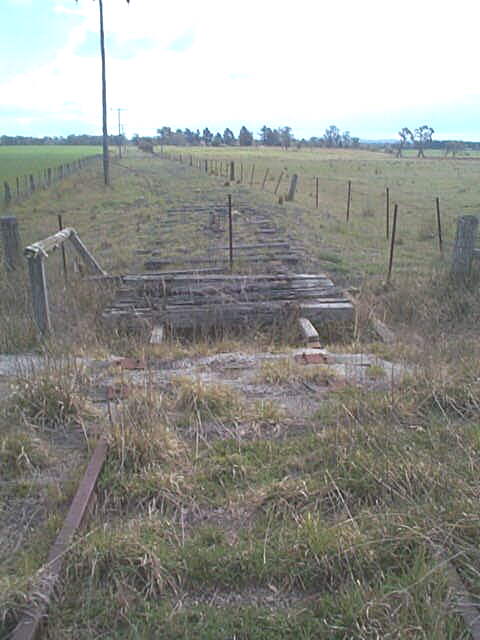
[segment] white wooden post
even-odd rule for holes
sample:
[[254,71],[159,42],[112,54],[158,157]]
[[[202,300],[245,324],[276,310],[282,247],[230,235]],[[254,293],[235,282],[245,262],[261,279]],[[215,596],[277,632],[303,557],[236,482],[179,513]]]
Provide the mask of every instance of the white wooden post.
[[45,273],[44,258],[43,254],[39,252],[28,256],[28,267],[31,287],[33,312],[36,325],[41,335],[44,336],[51,333],[51,325],[47,286]]
[[465,279],[469,274],[471,269],[471,265],[474,254],[475,245],[479,221],[476,216],[468,215],[458,218],[456,236],[453,251],[453,256],[451,270],[451,275],[459,279]]

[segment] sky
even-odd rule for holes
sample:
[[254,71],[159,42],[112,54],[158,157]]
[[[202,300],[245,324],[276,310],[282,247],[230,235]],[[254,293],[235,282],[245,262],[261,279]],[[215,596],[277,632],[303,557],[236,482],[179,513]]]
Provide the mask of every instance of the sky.
[[[364,139],[396,138],[399,129],[427,124],[435,129],[434,138],[480,140],[480,87],[478,33],[480,6],[477,0],[401,0],[295,0],[244,0],[234,3],[221,0],[147,0],[104,0],[107,61],[107,83],[110,132],[117,132],[117,108],[126,109],[121,113],[126,134],[154,135],[161,126],[217,131],[230,127],[236,135],[243,124],[256,134],[264,124],[271,127],[290,125],[296,138],[319,136],[332,124]],[[101,75],[99,48],[99,0],[0,0],[0,135],[67,135],[71,133],[101,134]]]

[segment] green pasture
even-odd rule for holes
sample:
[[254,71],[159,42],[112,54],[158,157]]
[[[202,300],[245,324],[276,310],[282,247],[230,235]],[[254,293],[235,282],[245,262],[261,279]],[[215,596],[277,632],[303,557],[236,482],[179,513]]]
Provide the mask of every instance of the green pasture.
[[[391,229],[394,205],[398,204],[398,216],[395,264],[397,270],[408,271],[436,261],[439,257],[435,198],[439,197],[445,253],[449,252],[454,238],[457,216],[480,213],[480,158],[476,156],[446,158],[427,150],[425,159],[410,156],[398,159],[387,153],[362,150],[325,149],[284,151],[260,147],[244,148],[194,148],[164,148],[165,153],[182,154],[184,162],[189,162],[189,155],[220,161],[235,161],[236,181],[240,180],[243,167],[243,184],[251,184],[261,197],[276,203],[285,198],[292,175],[297,173],[299,178],[294,205],[286,204],[286,224],[291,235],[305,247],[307,255],[316,258],[334,256],[333,270],[365,275],[383,272],[388,258],[388,244],[386,236],[386,188],[389,187]],[[351,185],[350,220],[346,221],[348,181]],[[316,209],[316,177],[319,185],[319,205]],[[274,193],[281,171],[282,179],[276,195]],[[295,209],[295,203],[307,208],[304,212]],[[268,169],[264,190],[261,188]]]
[[93,146],[56,146],[30,145],[22,146],[0,146],[0,182],[9,181],[13,180],[18,176],[22,176],[26,174],[33,174],[47,168],[52,168],[88,156],[97,154],[101,152],[101,148]]
[[[386,187],[390,194],[390,230],[395,205],[399,205],[393,276],[418,272],[427,273],[440,262],[435,198],[439,198],[444,246],[445,264],[449,261],[458,216],[480,213],[480,161],[475,158],[445,158],[428,154],[424,160],[411,157],[397,159],[386,153],[361,150],[282,150],[263,148],[164,148],[164,154],[182,155],[183,164],[132,150],[122,159],[122,167],[112,163],[112,185],[106,194],[99,171],[78,174],[74,179],[16,205],[16,211],[22,222],[24,237],[45,234],[45,221],[42,211],[53,216],[52,228],[56,226],[57,207],[61,208],[65,219],[75,225],[109,268],[134,269],[133,248],[144,248],[158,229],[153,222],[141,222],[153,215],[162,217],[166,198],[180,206],[191,199],[192,191],[212,188],[218,193],[219,203],[226,202],[227,194],[232,193],[234,207],[241,211],[242,200],[258,203],[261,208],[276,205],[275,214],[281,233],[300,249],[305,260],[305,269],[324,269],[338,280],[359,283],[366,275],[384,276],[388,263],[389,243],[386,236]],[[205,241],[184,234],[179,230],[171,229],[169,247],[205,251]],[[285,203],[285,196],[293,173],[300,176],[294,203]],[[97,152],[96,148],[36,148],[39,159],[42,152]],[[189,165],[189,156],[218,161],[209,165],[209,172]],[[226,161],[235,161],[235,184],[231,184],[225,173]],[[348,181],[351,181],[350,220],[346,220]],[[317,176],[319,187],[319,207],[315,201]],[[282,178],[277,194],[273,193],[282,172]],[[33,207],[39,210],[32,219],[29,213]],[[122,256],[120,261],[113,259],[112,252]],[[218,175],[222,160],[225,174]],[[58,162],[69,161],[57,155]],[[140,219],[141,232],[136,232]],[[239,184],[243,167],[243,183]],[[132,252],[124,252],[131,245]]]

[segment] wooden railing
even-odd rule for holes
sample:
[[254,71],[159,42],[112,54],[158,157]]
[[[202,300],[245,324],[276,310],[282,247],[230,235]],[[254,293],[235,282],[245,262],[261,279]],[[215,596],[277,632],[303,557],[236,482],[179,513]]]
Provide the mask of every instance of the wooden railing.
[[27,258],[31,289],[34,318],[38,329],[42,336],[48,335],[52,330],[47,284],[45,270],[45,260],[50,253],[61,247],[68,239],[92,274],[103,276],[107,275],[96,260],[83,243],[74,228],[66,228],[53,235],[26,247],[23,253]]

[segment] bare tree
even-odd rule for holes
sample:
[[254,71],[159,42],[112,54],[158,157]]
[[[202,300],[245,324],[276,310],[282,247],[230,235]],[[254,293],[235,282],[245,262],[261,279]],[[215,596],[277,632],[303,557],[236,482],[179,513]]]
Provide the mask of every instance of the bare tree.
[[445,145],[445,152],[444,154],[446,158],[451,152],[452,157],[456,157],[457,152],[461,152],[465,150],[465,143],[462,141],[448,141]]
[[403,149],[407,143],[408,138],[413,139],[413,135],[410,129],[404,126],[398,133],[400,140],[397,149],[396,158],[402,157]]
[[285,126],[278,129],[279,133],[281,145],[284,150],[287,150],[291,145],[293,137],[291,127]]
[[435,130],[427,125],[422,125],[414,130],[414,133],[411,137],[414,143],[418,150],[417,157],[420,158],[420,157],[424,158],[424,148],[432,142],[432,136]]
[[[99,0],[100,39],[101,60],[102,72],[102,125],[103,147],[103,158],[104,180],[105,185],[110,185],[110,174],[109,151],[108,142],[107,119],[107,108],[106,85],[106,70],[105,55],[104,32],[103,9],[103,0]],[[131,0],[126,0],[128,4]]]
[[334,125],[330,125],[325,131],[324,138],[325,146],[329,147],[339,147],[341,140],[341,135],[338,127]]

